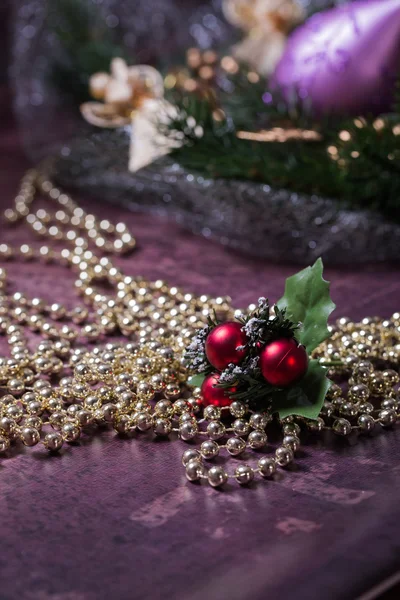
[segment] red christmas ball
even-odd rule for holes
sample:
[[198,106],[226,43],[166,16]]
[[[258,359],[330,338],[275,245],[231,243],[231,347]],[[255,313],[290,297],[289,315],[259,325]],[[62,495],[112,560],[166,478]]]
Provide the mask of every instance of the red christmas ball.
[[246,353],[245,349],[238,350],[238,347],[244,346],[247,341],[246,335],[242,330],[242,326],[239,322],[229,321],[219,325],[212,330],[207,337],[205,347],[206,355],[208,360],[213,367],[221,371],[225,369],[230,364],[239,364],[244,357]]
[[278,387],[285,387],[290,385],[301,379],[307,370],[308,364],[308,356],[305,347],[301,345],[293,338],[284,338],[273,341],[261,351],[259,364],[264,378],[271,384]]
[[206,377],[201,387],[202,404],[205,406],[212,405],[220,407],[224,407],[228,406],[232,403],[233,399],[228,397],[227,393],[233,393],[236,391],[236,387],[226,388],[216,387],[221,375],[217,374],[212,374]]

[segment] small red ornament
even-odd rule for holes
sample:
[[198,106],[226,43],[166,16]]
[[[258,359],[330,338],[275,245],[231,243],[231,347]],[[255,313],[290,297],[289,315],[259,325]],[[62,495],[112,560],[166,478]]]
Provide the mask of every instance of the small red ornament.
[[221,371],[225,369],[228,365],[232,363],[236,365],[240,363],[246,353],[245,349],[238,350],[237,348],[245,345],[247,341],[246,335],[242,330],[242,326],[239,322],[229,321],[219,325],[212,330],[207,337],[205,347],[206,355],[208,360],[213,367]]
[[267,345],[262,351],[260,355],[260,367],[264,378],[271,384],[278,387],[285,387],[290,385],[301,379],[307,370],[308,364],[308,356],[305,347],[301,345],[293,338],[283,338],[274,341]]
[[233,400],[226,394],[237,392],[235,387],[228,388],[216,387],[221,375],[217,374],[212,374],[206,377],[201,387],[202,402],[203,406],[214,405],[214,406],[223,407],[229,406]]

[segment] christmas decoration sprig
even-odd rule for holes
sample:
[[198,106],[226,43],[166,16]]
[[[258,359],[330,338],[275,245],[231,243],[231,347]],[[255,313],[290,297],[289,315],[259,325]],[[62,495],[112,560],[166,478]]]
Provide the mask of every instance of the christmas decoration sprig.
[[195,373],[190,382],[193,386],[202,386],[202,402],[206,405],[228,406],[234,399],[245,402],[254,408],[279,413],[280,418],[294,414],[313,419],[318,417],[330,383],[326,375],[326,368],[316,360],[310,358],[311,353],[330,336],[326,321],[335,307],[329,296],[329,283],[322,278],[323,264],[319,258],[314,265],[287,279],[284,295],[273,308],[265,297],[260,298],[257,307],[246,316],[238,315],[235,321],[219,323],[215,320],[210,320],[209,324],[198,332],[187,349],[186,356],[187,366]]

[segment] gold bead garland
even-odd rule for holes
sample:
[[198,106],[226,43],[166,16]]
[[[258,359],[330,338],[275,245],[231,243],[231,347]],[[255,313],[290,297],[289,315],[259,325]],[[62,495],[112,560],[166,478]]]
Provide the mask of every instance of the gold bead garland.
[[[18,249],[0,243],[0,260],[38,260],[45,265],[50,262],[70,268],[77,274],[75,289],[84,302],[70,310],[58,302],[48,303],[39,298],[28,298],[23,292],[9,293],[6,269],[0,269],[0,334],[7,337],[11,357],[0,357],[0,452],[6,452],[11,444],[22,442],[26,447],[41,444],[51,452],[60,450],[65,443],[77,442],[81,435],[93,435],[98,427],[110,426],[119,434],[126,435],[136,431],[164,437],[177,437],[186,442],[201,441],[199,448],[192,447],[184,452],[182,461],[189,481],[205,480],[215,488],[233,478],[240,484],[249,484],[257,474],[264,478],[272,477],[277,468],[290,464],[299,448],[302,429],[318,433],[329,430],[340,436],[370,432],[376,425],[387,429],[400,419],[400,407],[398,366],[400,351],[400,313],[389,319],[367,318],[356,324],[343,317],[332,328],[332,336],[313,353],[329,369],[331,377],[341,383],[330,388],[319,418],[315,422],[296,416],[279,421],[267,413],[253,412],[236,400],[226,410],[211,405],[202,410],[199,404],[200,391],[187,386],[188,374],[183,364],[183,351],[198,328],[206,324],[208,316],[215,311],[222,320],[235,316],[229,298],[196,297],[161,281],[152,282],[124,275],[105,253],[122,254],[134,250],[135,240],[125,225],[101,221],[88,214],[40,172],[33,170],[25,174],[13,208],[5,211],[9,223],[23,221],[40,237],[65,245],[61,250],[45,245],[37,249],[25,244]],[[206,468],[208,462],[224,454],[228,457],[256,457],[255,466],[239,463],[231,475],[219,463]],[[43,193],[58,207],[53,214],[41,208],[34,213],[32,205],[37,193]],[[282,430],[282,443],[269,456],[267,429],[278,425]],[[27,334],[33,332],[40,338],[33,351],[28,345]],[[108,283],[113,293],[106,294],[98,289],[98,283]],[[105,341],[109,335],[123,336],[124,341]]]

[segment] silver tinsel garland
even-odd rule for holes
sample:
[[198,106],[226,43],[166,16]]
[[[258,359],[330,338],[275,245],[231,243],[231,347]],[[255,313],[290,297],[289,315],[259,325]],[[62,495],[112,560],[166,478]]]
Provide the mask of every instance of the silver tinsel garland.
[[221,243],[259,257],[279,261],[288,261],[300,264],[310,264],[321,255],[328,264],[347,264],[350,253],[352,262],[400,260],[400,226],[388,222],[380,215],[367,211],[354,211],[339,209],[337,202],[314,195],[310,196],[283,189],[276,190],[267,185],[245,181],[206,178],[198,174],[188,172],[170,158],[159,160],[136,173],[129,172],[127,168],[130,132],[127,128],[119,131],[103,131],[87,135],[63,146],[54,167],[56,179],[63,185],[74,186],[111,202],[124,205],[132,209],[169,217],[196,233],[219,240]]

